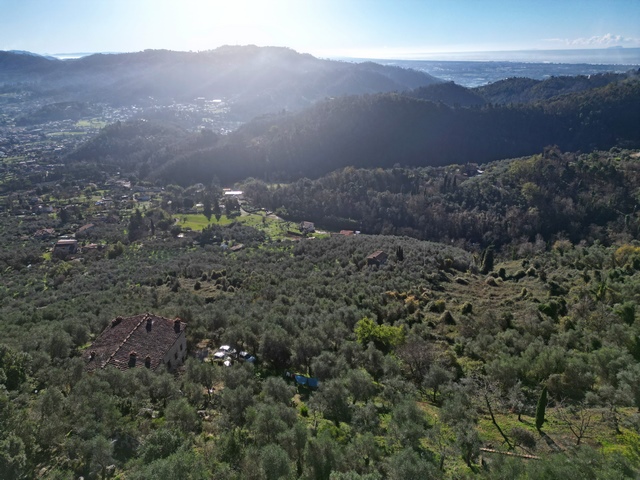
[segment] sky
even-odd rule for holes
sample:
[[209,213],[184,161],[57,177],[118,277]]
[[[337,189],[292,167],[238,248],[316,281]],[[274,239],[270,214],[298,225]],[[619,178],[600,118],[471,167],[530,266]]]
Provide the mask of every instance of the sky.
[[149,49],[166,49],[182,51],[210,50],[222,45],[284,46],[321,57],[390,58],[419,59],[434,53],[624,47],[640,47],[640,0],[317,0],[0,0],[0,50],[25,50],[42,54],[89,52],[131,52]]

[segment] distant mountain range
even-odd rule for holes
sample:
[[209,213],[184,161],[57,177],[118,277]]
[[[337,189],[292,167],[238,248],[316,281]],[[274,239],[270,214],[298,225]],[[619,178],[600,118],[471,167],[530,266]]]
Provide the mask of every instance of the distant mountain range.
[[210,51],[193,53],[162,50],[148,50],[136,53],[114,54],[98,54],[63,61],[19,52],[0,52],[0,84],[27,82],[42,91],[64,92],[69,100],[122,104],[176,101],[191,101],[198,97],[224,98],[234,106],[234,113],[245,120],[263,113],[285,110],[297,110],[312,104],[319,99],[350,94],[362,94],[408,90],[436,83],[437,79],[426,73],[393,66],[383,66],[372,62],[352,63],[320,59],[285,48],[246,46],[226,46]]

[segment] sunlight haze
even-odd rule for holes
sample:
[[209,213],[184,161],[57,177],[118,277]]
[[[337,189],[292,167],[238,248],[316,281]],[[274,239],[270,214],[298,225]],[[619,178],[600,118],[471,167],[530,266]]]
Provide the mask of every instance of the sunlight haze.
[[169,1],[87,1],[69,0],[50,2],[30,0],[1,0],[0,4],[3,14],[0,20],[0,50],[26,50],[43,54],[82,52],[126,52],[153,49],[196,51],[213,49],[225,44],[234,45],[284,46],[323,57],[394,58],[418,58],[435,53],[515,50],[626,47],[640,47],[640,3],[633,1],[567,1],[509,2],[496,0],[479,2],[462,0],[453,2],[417,1],[394,2],[386,0],[322,1],[205,1],[201,0]]

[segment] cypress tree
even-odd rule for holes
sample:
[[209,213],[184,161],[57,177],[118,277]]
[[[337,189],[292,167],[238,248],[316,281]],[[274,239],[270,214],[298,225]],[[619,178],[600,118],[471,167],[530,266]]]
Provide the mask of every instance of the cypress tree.
[[542,391],[538,400],[536,411],[536,427],[538,431],[541,431],[542,426],[545,421],[545,414],[547,402],[547,387],[545,386]]
[[210,222],[213,212],[212,206],[212,202],[210,197],[207,193],[204,198],[203,203],[203,213],[205,217],[206,217],[208,222]]

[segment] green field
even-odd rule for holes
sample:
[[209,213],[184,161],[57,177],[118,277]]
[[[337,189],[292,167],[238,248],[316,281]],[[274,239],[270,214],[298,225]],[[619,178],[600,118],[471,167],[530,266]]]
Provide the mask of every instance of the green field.
[[107,122],[100,120],[96,119],[92,119],[90,120],[81,120],[77,122],[76,122],[75,126],[79,128],[104,128],[107,124]]
[[25,160],[27,158],[24,156],[13,156],[11,157],[4,157],[2,160],[3,163],[8,164],[18,163]]
[[226,215],[222,215],[218,221],[213,215],[209,222],[203,214],[180,214],[173,217],[177,220],[176,224],[180,226],[183,230],[188,229],[195,231],[201,231],[209,225],[229,225],[233,220],[229,219]]
[[174,216],[177,220],[177,225],[184,229],[190,229],[194,231],[200,231],[209,225],[228,225],[234,222],[238,222],[265,232],[266,235],[273,240],[281,239],[285,237],[288,230],[296,228],[296,223],[288,222],[278,219],[266,216],[263,214],[249,214],[230,218],[223,214],[218,221],[213,215],[210,222],[206,218],[203,214],[187,214]]

